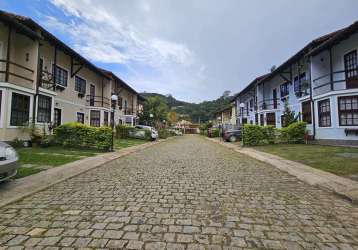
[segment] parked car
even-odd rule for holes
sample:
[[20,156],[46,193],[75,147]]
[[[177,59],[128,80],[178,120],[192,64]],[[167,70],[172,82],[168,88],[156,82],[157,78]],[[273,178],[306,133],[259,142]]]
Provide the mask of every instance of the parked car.
[[229,129],[231,130],[227,130],[224,132],[223,139],[226,141],[231,142],[235,142],[241,139],[241,130],[237,129]]
[[146,129],[151,131],[151,137],[152,141],[155,141],[158,137],[158,132],[154,127],[143,125],[136,125],[135,128],[140,129]]
[[14,148],[13,148],[9,145],[3,142],[0,142],[0,182],[7,180],[11,178],[16,175],[18,166],[18,156]]

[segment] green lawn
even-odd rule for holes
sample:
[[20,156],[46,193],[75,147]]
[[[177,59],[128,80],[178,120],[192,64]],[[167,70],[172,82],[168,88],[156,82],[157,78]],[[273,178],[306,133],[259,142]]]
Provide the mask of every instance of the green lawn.
[[[65,148],[60,146],[53,146],[46,148],[21,148],[17,149],[19,157],[19,161],[20,167],[17,174],[14,178],[20,178],[40,172],[45,170],[51,168],[58,166],[88,157],[97,155],[104,152],[99,150],[91,149]],[[115,149],[119,150],[125,148],[145,143],[147,141],[135,139],[119,139],[115,141]]]
[[342,176],[350,177],[358,174],[358,149],[356,148],[314,145],[289,144],[278,144],[274,145],[257,146],[253,148],[261,151],[277,155],[284,158],[302,163],[318,169],[326,171]]
[[149,142],[148,141],[137,139],[133,139],[129,138],[127,139],[116,139],[114,144],[115,149],[121,149],[129,147],[138,145],[143,144],[147,142]]

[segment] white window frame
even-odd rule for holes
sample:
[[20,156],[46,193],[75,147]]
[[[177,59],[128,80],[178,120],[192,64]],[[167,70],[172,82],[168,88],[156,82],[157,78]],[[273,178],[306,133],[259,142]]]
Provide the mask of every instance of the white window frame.
[[4,88],[0,88],[1,94],[0,112],[0,128],[3,128],[3,124],[5,115],[5,103],[6,89]]
[[[51,99],[51,107],[50,122],[53,122],[54,120],[54,110],[55,106],[53,105],[55,105],[54,98],[53,96],[45,93],[38,93],[40,94],[36,96],[36,102],[35,119],[35,124],[41,124],[41,125],[45,123],[46,125],[46,122],[39,122],[37,121],[38,109],[38,101],[39,95],[44,95],[42,96],[50,97]],[[62,117],[61,118],[62,120]]]
[[11,106],[13,93],[19,94],[21,95],[25,95],[30,97],[29,117],[29,121],[30,121],[33,115],[33,98],[34,98],[33,94],[28,93],[20,91],[10,90],[8,91],[9,95],[8,97],[9,103],[7,113],[8,113],[8,117],[7,128],[18,128],[22,126],[14,126],[10,125],[11,121]]

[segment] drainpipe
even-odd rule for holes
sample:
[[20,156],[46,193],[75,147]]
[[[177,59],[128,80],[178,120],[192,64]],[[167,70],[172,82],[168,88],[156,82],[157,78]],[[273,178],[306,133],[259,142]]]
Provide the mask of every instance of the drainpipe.
[[39,89],[40,83],[42,76],[42,70],[40,67],[40,46],[41,46],[40,42],[38,42],[37,57],[37,71],[36,80],[35,93],[33,103],[33,116],[32,121],[34,125],[36,121],[35,114],[36,112],[37,98],[39,94]]
[[312,57],[310,57],[308,63],[309,61],[310,69],[310,97],[312,114],[312,118],[313,136],[313,140],[315,140],[316,131],[315,118],[315,104],[313,98],[313,89],[312,72]]

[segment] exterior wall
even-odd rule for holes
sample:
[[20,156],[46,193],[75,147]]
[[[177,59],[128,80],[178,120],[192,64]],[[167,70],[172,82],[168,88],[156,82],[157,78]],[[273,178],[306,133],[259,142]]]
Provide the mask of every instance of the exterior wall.
[[[348,39],[341,42],[331,48],[332,58],[333,80],[338,82],[334,83],[332,92],[330,84],[320,88],[316,87],[326,83],[330,83],[330,58],[329,51],[324,51],[317,55],[311,58],[312,64],[311,66],[312,70],[312,87],[315,88],[313,92],[313,96],[315,108],[316,132],[316,139],[324,139],[347,140],[345,141],[354,140],[358,140],[358,137],[354,135],[346,135],[344,130],[347,128],[352,129],[358,129],[358,126],[339,126],[338,107],[338,97],[343,96],[358,95],[358,88],[352,89],[346,89],[345,75],[344,70],[344,55],[349,52],[355,49],[358,49],[358,34],[354,34]],[[318,101],[325,99],[330,99],[331,115],[331,127],[319,127],[318,106]]]
[[[251,123],[254,124],[255,122],[255,96],[254,96],[251,94],[250,93],[254,93],[255,92],[255,88],[252,89],[248,91],[251,92],[240,95],[236,102],[237,116],[237,121],[240,123],[237,125],[241,126],[243,124],[243,120],[246,119],[247,119],[247,123]],[[250,108],[250,100],[254,100],[253,101],[254,106]],[[240,104],[244,102],[245,106],[244,108],[240,108]],[[248,104],[248,108],[247,107]]]

